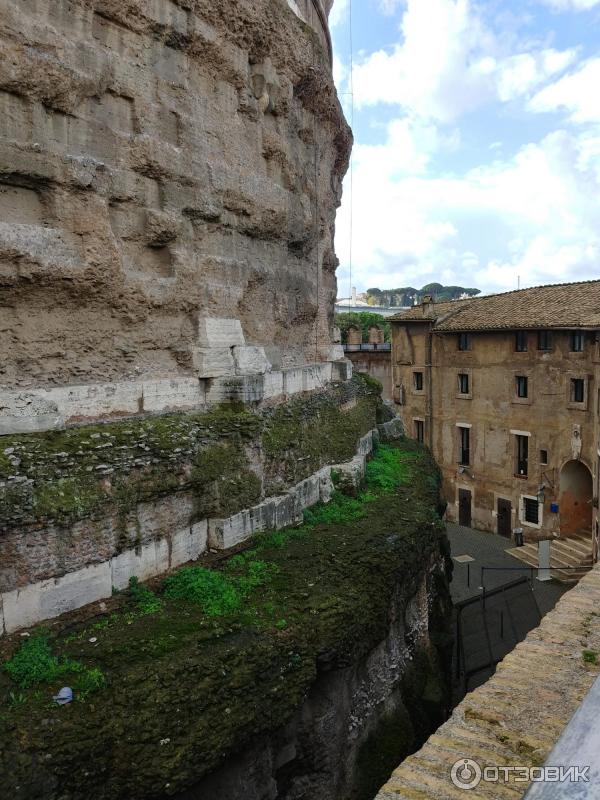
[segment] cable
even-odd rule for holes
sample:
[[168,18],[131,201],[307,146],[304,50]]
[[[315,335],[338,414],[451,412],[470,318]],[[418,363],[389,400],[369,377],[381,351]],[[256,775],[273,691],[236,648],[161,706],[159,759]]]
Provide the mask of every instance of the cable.
[[[353,190],[353,147],[350,155],[349,176],[350,206],[349,213],[349,308],[353,296],[352,289],[353,247],[353,201],[354,197]],[[350,97],[350,125],[353,134],[354,128],[354,90],[353,75],[354,61],[353,48],[354,44],[353,39],[353,0],[349,0],[349,27],[350,61],[349,91]]]

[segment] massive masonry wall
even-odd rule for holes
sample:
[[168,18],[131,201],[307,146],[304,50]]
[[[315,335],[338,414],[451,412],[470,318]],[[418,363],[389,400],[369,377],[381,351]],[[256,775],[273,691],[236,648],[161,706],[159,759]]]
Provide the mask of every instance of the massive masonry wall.
[[384,439],[399,436],[398,420],[387,421],[376,386],[358,376],[259,410],[231,404],[205,412],[172,414],[75,427],[59,431],[3,437],[0,452],[0,635],[110,596],[113,587],[123,589],[132,575],[144,580],[199,557],[208,547],[219,550],[233,547],[261,530],[278,529],[301,521],[304,508],[331,499],[333,472],[338,481],[355,485],[364,477],[366,455],[372,450],[377,422]]
[[[26,3],[8,0],[0,8],[0,351],[0,391],[60,389],[73,386],[182,379],[211,378],[225,373],[264,372],[270,363],[275,370],[337,357],[330,349],[337,260],[333,248],[334,218],[352,139],[333,88],[325,16],[331,3],[318,0],[38,0]],[[241,335],[227,337],[223,353],[206,334],[205,318],[241,322]],[[261,349],[231,355],[233,346]],[[14,397],[0,404],[14,414]]]

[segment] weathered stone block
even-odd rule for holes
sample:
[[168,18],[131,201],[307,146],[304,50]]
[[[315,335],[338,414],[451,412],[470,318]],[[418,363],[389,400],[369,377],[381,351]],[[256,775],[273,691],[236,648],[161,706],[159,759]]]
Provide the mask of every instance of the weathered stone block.
[[347,381],[351,379],[353,374],[353,368],[352,363],[348,360],[341,361],[334,361],[332,364],[332,381]]
[[205,404],[205,393],[203,384],[196,378],[174,378],[143,382],[143,411],[158,412],[190,409],[199,407]]
[[284,394],[284,377],[283,372],[279,371],[265,373],[263,383],[263,395],[265,400],[280,397]]
[[0,393],[0,435],[35,432],[60,428],[64,426],[64,418],[55,400],[52,400],[45,392],[18,392],[6,391]]
[[401,418],[397,417],[385,423],[378,425],[378,429],[381,441],[384,442],[388,442],[400,439],[405,435],[404,427]]
[[215,378],[227,376],[235,374],[235,363],[232,354],[231,349],[226,347],[204,348],[194,348],[192,351],[192,360],[194,368],[199,378]]
[[208,405],[215,405],[225,402],[239,402],[247,404],[251,404],[261,402],[264,397],[264,375],[248,375],[250,376],[223,377],[211,381],[206,393],[206,400]]
[[192,561],[196,561],[206,550],[208,534],[208,522],[205,520],[190,527],[177,532],[172,536],[169,567],[174,568]]
[[258,374],[263,374],[267,372],[272,368],[267,358],[263,347],[253,346],[237,346],[233,348],[233,356],[236,368],[237,375]]
[[291,368],[283,371],[283,384],[284,392],[288,397],[303,391],[303,372],[302,368]]
[[331,467],[332,473],[337,475],[337,485],[341,491],[352,493],[356,492],[362,485],[364,481],[366,473],[366,459],[365,455],[357,455],[351,461]]
[[240,320],[238,319],[230,319],[206,317],[201,317],[198,322],[198,333],[197,342],[200,347],[205,348],[229,348],[237,346],[243,346],[246,344]]
[[319,480],[319,489],[320,501],[325,504],[330,502],[334,489],[333,482],[331,476],[331,467],[325,467],[317,473]]
[[69,387],[51,390],[50,395],[55,398],[67,421],[77,421],[85,419],[96,419],[112,415],[129,415],[139,413],[141,407],[143,392],[143,387],[141,383],[133,382],[124,382],[120,383],[85,385]]
[[51,619],[68,612],[110,596],[112,591],[110,562],[105,562],[98,565],[93,565],[58,578],[41,582],[4,594],[2,600],[5,632],[10,633],[21,628],[28,627],[46,619]]

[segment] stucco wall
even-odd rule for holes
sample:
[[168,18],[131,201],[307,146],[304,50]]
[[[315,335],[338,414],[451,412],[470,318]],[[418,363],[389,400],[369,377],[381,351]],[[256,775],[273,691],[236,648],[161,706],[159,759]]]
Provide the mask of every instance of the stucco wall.
[[[552,333],[553,348],[551,352],[538,351],[536,331],[529,333],[528,352],[515,352],[515,331],[475,333],[471,335],[472,349],[459,352],[456,335],[431,334],[432,368],[428,368],[429,323],[393,325],[393,367],[394,396],[409,435],[415,435],[415,418],[425,422],[425,437],[442,469],[449,520],[458,519],[458,493],[461,488],[473,494],[473,526],[494,532],[497,528],[497,500],[506,499],[512,502],[512,526],[524,526],[526,538],[534,539],[559,535],[561,527],[561,515],[551,511],[551,504],[561,502],[560,481],[561,469],[575,454],[590,472],[597,487],[598,435],[598,349],[590,335],[585,352],[570,352],[568,331],[556,331]],[[515,436],[517,432],[529,434],[529,469],[527,478],[515,477]],[[536,497],[542,484],[545,488],[539,528],[528,524],[520,511],[523,496]],[[464,470],[459,465],[457,426],[461,424],[470,425],[471,464]],[[586,382],[586,396],[583,405],[570,402],[570,378],[583,378]],[[528,399],[516,397],[516,375],[528,377]],[[458,373],[469,374],[470,392],[468,396],[459,395]],[[423,372],[423,391],[416,391],[413,372]],[[541,462],[541,450],[547,452],[548,464]],[[593,497],[586,500],[589,509]]]

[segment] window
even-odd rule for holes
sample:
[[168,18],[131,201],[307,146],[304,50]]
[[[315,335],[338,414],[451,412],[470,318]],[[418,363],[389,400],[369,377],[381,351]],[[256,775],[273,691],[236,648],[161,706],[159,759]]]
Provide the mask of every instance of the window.
[[423,391],[423,374],[424,373],[420,372],[413,373],[414,377],[414,387],[416,391]]
[[529,437],[522,435],[516,435],[516,476],[527,477],[528,473],[528,459],[529,455],[528,451],[529,445]]
[[582,331],[572,331],[570,335],[570,350],[573,352],[583,352],[585,347],[585,333]]
[[528,348],[527,335],[527,331],[517,331],[515,335],[515,348],[516,352],[526,352]]
[[459,463],[463,466],[470,466],[470,428],[458,426],[459,440]]
[[547,465],[548,463],[548,454],[547,450],[542,449],[541,451],[540,449],[540,464],[543,465]]
[[415,438],[419,443],[424,444],[424,422],[421,420],[414,420],[415,432]]
[[524,521],[535,525],[539,525],[539,505],[538,500],[533,498],[523,497],[523,511]]
[[540,351],[550,351],[552,348],[552,344],[551,333],[548,331],[538,331],[538,340],[537,349]]
[[458,349],[461,351],[467,351],[471,349],[471,342],[470,337],[468,333],[460,333],[458,336]]
[[585,399],[585,383],[584,379],[577,378],[571,379],[570,400],[574,403],[583,403]]
[[458,375],[459,385],[459,393],[461,394],[468,395],[470,391],[470,385],[469,374],[463,373]]
[[516,376],[516,392],[518,398],[528,398],[528,378],[525,376]]

